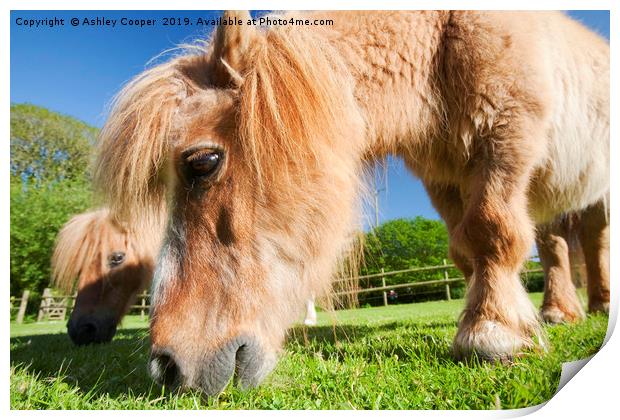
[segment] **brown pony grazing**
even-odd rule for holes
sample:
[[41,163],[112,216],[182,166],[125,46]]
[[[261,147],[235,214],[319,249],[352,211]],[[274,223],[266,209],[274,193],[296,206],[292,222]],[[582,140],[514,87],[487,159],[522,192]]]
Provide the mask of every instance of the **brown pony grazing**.
[[54,284],[68,293],[72,292],[77,279],[77,296],[74,308],[67,326],[69,335],[75,344],[82,345],[93,343],[110,342],[116,331],[116,327],[135,300],[136,295],[149,285],[152,277],[156,252],[161,241],[157,234],[146,230],[139,235],[124,228],[111,218],[107,209],[100,209],[75,216],[63,227],[58,236],[52,259],[52,279]]
[[134,220],[151,208],[155,213],[168,206],[167,230],[154,277],[151,325],[151,374],[157,381],[198,388],[208,395],[219,393],[234,374],[242,388],[258,384],[274,365],[288,326],[300,315],[308,298],[325,290],[341,253],[352,243],[365,164],[391,153],[402,157],[411,171],[421,179],[449,228],[452,258],[471,280],[453,347],[456,357],[509,358],[542,342],[539,318],[517,275],[534,242],[534,225],[545,223],[564,213],[603,203],[609,190],[609,44],[559,12],[409,11],[405,12],[351,12],[287,13],[283,19],[333,19],[332,26],[275,26],[264,28],[248,25],[249,13],[227,12],[223,18],[244,23],[220,26],[208,46],[147,70],[121,90],[99,140],[96,181],[117,216]]

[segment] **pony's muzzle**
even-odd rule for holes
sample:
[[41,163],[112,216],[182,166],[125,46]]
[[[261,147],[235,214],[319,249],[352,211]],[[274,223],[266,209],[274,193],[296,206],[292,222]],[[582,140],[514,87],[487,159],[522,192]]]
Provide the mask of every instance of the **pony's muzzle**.
[[116,322],[114,318],[110,317],[101,317],[86,315],[77,318],[71,317],[67,325],[68,334],[75,345],[84,345],[110,342],[115,334],[116,330]]
[[262,349],[255,339],[247,337],[237,337],[213,354],[198,363],[187,363],[177,358],[170,350],[153,348],[149,364],[149,370],[152,377],[156,382],[171,388],[176,388],[180,386],[197,389],[207,396],[214,396],[221,392],[233,376],[236,385],[243,389],[257,386],[271,367],[272,363],[266,363],[267,359]]

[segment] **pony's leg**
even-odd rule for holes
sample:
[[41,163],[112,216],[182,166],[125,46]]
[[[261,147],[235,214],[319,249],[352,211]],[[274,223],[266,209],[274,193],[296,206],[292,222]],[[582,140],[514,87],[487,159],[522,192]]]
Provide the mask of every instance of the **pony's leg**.
[[542,335],[538,315],[521,282],[519,273],[534,241],[534,226],[528,215],[526,194],[532,165],[525,154],[520,155],[519,139],[512,139],[515,143],[508,142],[511,151],[501,150],[499,141],[496,149],[500,154],[492,157],[494,163],[481,170],[478,178],[470,180],[466,187],[469,192],[463,219],[455,229],[452,238],[456,247],[472,262],[473,271],[466,297],[466,306],[461,316],[453,348],[456,358],[466,358],[473,354],[487,360],[501,360],[510,359],[522,349],[535,347],[534,335],[542,345]]
[[572,282],[569,255],[569,249],[566,238],[568,234],[567,227],[559,221],[542,226],[538,226],[536,240],[540,260],[544,270],[544,297],[540,315],[544,321],[554,324],[561,323],[566,321],[571,322],[583,319],[586,315],[577,296],[575,287]]
[[305,325],[309,326],[313,326],[317,324],[317,316],[315,306],[314,299],[308,299],[306,303],[306,316],[304,322]]
[[462,220],[463,216],[463,202],[459,189],[451,185],[425,183],[425,187],[430,198],[431,202],[446,224],[450,236],[449,245],[449,257],[463,274],[466,282],[468,284],[473,273],[473,266],[466,256],[457,248],[457,244],[453,241],[451,237],[454,230]]
[[610,299],[609,268],[609,223],[605,203],[602,201],[582,211],[579,235],[579,239],[581,243],[586,263],[587,276],[588,306],[589,312],[608,312]]

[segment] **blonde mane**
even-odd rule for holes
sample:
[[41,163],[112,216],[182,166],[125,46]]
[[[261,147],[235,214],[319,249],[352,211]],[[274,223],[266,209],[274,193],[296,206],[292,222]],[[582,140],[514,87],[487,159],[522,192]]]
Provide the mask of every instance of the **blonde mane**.
[[[84,271],[95,269],[104,271],[107,261],[106,257],[112,250],[110,245],[114,236],[123,235],[125,243],[131,243],[138,256],[151,258],[156,254],[159,243],[159,238],[155,231],[146,229],[139,235],[121,226],[111,217],[108,209],[102,208],[77,215],[70,219],[59,232],[51,261],[52,274],[51,276],[52,284],[67,293],[74,291],[76,281]],[[98,268],[93,264],[99,264]]]
[[[354,99],[353,79],[337,52],[324,37],[312,30],[288,29],[277,27],[265,33],[265,42],[260,43],[252,55],[252,65],[243,75],[244,81],[239,94],[240,100],[238,123],[240,138],[246,154],[246,161],[252,162],[261,182],[268,179],[274,174],[264,174],[265,168],[274,168],[274,158],[288,159],[289,163],[305,169],[321,164],[318,151],[322,148],[336,149],[351,143],[341,140],[347,136],[359,135],[363,125],[362,118]],[[284,162],[279,162],[284,168],[288,165]]]

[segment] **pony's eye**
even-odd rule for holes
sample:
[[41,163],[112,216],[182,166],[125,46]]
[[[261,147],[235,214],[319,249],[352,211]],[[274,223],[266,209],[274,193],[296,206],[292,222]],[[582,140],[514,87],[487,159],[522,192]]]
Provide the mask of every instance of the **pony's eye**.
[[125,258],[125,253],[123,252],[114,252],[108,256],[109,267],[114,267],[118,266],[124,262]]
[[214,152],[201,153],[197,153],[188,157],[186,162],[189,172],[192,177],[206,177],[215,173],[222,159],[222,154],[219,152],[212,151]]

